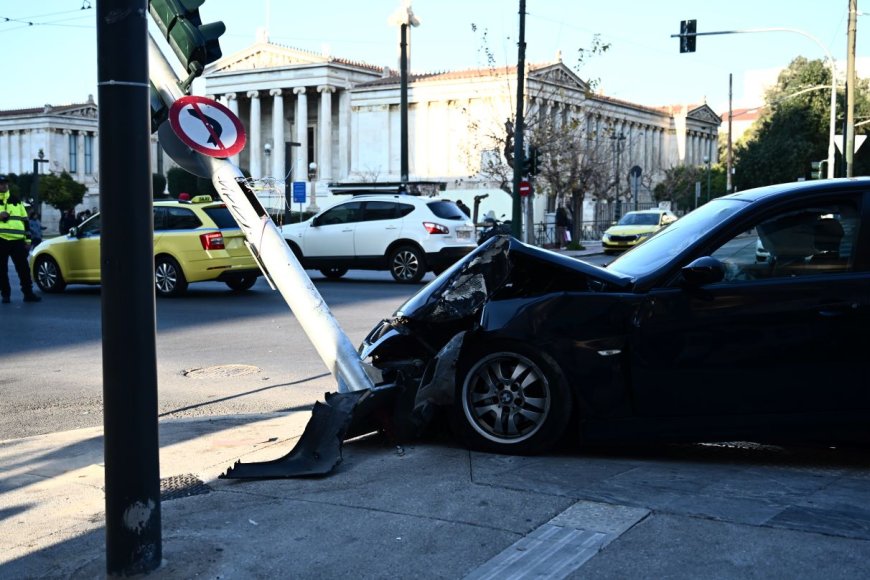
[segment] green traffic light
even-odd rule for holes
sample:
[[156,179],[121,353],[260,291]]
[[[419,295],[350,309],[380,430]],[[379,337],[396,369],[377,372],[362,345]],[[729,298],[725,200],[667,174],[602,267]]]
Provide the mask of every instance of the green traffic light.
[[220,21],[203,25],[198,10],[205,0],[149,0],[149,10],[154,20],[186,71],[193,76],[199,76],[207,65],[219,59],[222,55],[218,39],[226,30],[224,23]]

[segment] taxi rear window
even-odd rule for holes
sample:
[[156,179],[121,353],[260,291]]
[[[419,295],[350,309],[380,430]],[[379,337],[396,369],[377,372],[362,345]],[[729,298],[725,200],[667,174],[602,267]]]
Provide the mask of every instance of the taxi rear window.
[[229,210],[224,206],[213,206],[215,207],[204,208],[203,210],[214,222],[218,228],[225,229],[238,228],[239,226],[232,216]]

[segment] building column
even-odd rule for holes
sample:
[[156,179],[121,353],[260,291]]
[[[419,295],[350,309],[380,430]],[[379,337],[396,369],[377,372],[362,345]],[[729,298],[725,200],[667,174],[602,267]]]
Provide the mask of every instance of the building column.
[[[234,115],[238,118],[239,114],[238,102],[236,93],[228,93],[223,96],[227,106]],[[239,155],[237,154],[229,158],[230,162],[237,166],[239,165]]]
[[338,118],[338,163],[339,171],[337,176],[339,181],[345,179],[352,170],[351,143],[351,126],[352,120],[351,107],[349,93],[345,88],[339,95]]
[[250,165],[249,170],[252,178],[259,179],[263,177],[263,172],[261,164],[262,146],[260,133],[261,131],[261,111],[258,91],[250,91],[245,94],[251,100],[250,119],[250,140],[248,145],[250,157]]
[[272,176],[277,179],[279,184],[283,184],[286,171],[285,169],[284,146],[285,141],[284,132],[284,103],[281,89],[272,89],[268,92],[273,98],[272,121]]
[[80,130],[76,140],[76,144],[78,164],[77,180],[81,183],[84,183],[85,169],[85,143],[86,132]]
[[335,88],[327,85],[322,85],[317,87],[320,97],[318,123],[318,180],[327,183],[332,180],[332,93],[335,92]]
[[297,96],[295,120],[296,130],[296,141],[301,144],[296,148],[296,153],[293,178],[294,181],[307,181],[308,163],[307,159],[308,145],[307,135],[308,111],[306,87],[295,87],[292,92]]

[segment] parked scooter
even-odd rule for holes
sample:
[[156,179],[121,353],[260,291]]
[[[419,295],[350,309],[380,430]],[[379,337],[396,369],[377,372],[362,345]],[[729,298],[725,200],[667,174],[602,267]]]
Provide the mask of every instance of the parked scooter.
[[[479,235],[477,242],[479,246],[492,237],[504,234],[509,235],[512,233],[511,222],[510,220],[504,221],[497,220],[493,211],[489,211],[484,217],[483,222],[484,226]],[[502,213],[502,218],[505,216]]]

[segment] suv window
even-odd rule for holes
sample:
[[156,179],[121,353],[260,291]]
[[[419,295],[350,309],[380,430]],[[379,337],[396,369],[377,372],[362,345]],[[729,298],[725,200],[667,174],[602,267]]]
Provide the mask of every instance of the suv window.
[[415,208],[416,207],[410,204],[398,203],[398,217],[404,217],[414,211]]
[[395,219],[397,212],[397,204],[393,202],[379,201],[366,201],[364,208],[364,216],[362,221],[373,221]]
[[199,218],[189,209],[178,207],[160,207],[154,209],[154,227],[155,231],[168,230],[177,230],[194,229],[200,227],[202,224]]
[[434,201],[427,204],[427,205],[434,215],[442,219],[459,220],[464,221],[468,219],[464,212],[452,201]]
[[332,208],[323,213],[317,220],[317,225],[331,225],[351,223],[360,221],[362,212],[360,202],[350,202]]
[[224,229],[239,228],[238,224],[232,216],[228,208],[224,206],[215,206],[211,207],[203,208],[203,210],[219,229]]

